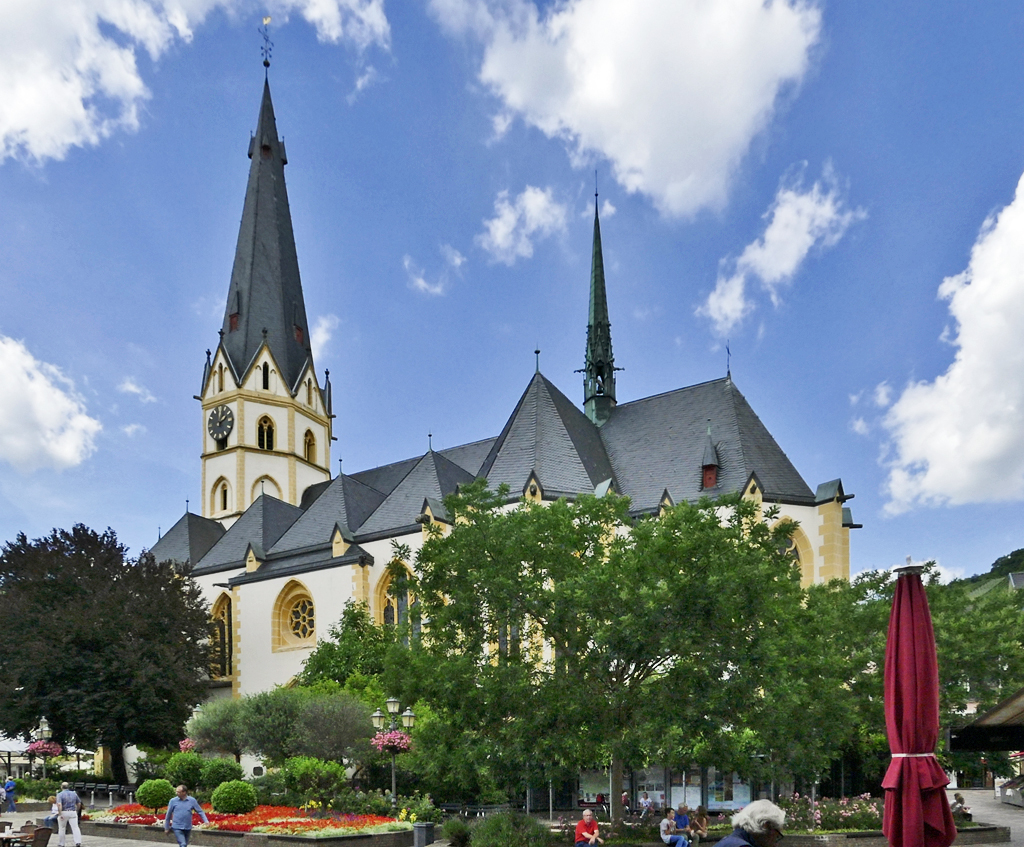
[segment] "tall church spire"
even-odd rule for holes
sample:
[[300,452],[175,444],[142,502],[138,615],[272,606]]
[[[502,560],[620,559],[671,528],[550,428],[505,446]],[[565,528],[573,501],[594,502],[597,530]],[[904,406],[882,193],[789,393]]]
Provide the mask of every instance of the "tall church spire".
[[584,374],[584,410],[588,418],[598,426],[606,422],[616,404],[615,393],[615,370],[610,331],[597,200],[595,193],[595,212],[588,326]]
[[265,339],[289,391],[294,394],[305,364],[311,357],[310,341],[284,175],[287,159],[284,145],[278,136],[269,84],[266,79],[255,136],[250,139],[249,152],[251,164],[223,325],[223,346],[236,373],[241,377],[246,373]]

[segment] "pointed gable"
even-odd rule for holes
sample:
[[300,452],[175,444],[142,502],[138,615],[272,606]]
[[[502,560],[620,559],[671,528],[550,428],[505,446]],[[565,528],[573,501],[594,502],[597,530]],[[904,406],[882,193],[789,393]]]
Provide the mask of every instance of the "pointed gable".
[[244,567],[246,557],[252,545],[257,549],[264,551],[271,549],[278,540],[302,513],[300,509],[266,494],[261,494],[199,562],[193,572],[194,576]]
[[172,561],[185,566],[192,566],[200,561],[225,533],[225,529],[218,521],[206,518],[194,513],[188,512],[149,550],[157,562]]
[[362,537],[401,528],[414,527],[417,519],[422,513],[424,499],[442,500],[446,496],[455,492],[457,487],[472,482],[475,478],[472,474],[438,453],[429,450],[394,488],[383,503],[357,531],[357,536]]
[[514,493],[520,491],[531,472],[535,472],[546,494],[552,496],[592,493],[598,484],[615,476],[597,428],[572,402],[541,374],[537,372],[531,381],[480,470],[479,475],[487,478],[493,489],[505,482]]
[[264,339],[263,331],[287,389],[293,393],[307,360],[311,359],[310,341],[288,200],[284,177],[285,150],[278,136],[269,85],[265,83],[256,132],[250,143],[251,164],[223,325],[223,346],[237,374],[245,375]]
[[673,502],[692,501],[702,496],[702,468],[707,454],[709,421],[714,437],[713,452],[718,462],[717,492],[741,491],[753,473],[757,476],[765,499],[813,505],[813,493],[729,377],[618,405],[600,433],[616,473],[620,492],[631,497],[633,511],[657,511],[667,493]]
[[330,543],[336,526],[340,526],[344,535],[351,535],[352,528],[358,528],[366,519],[385,499],[385,495],[348,476],[342,475],[325,486],[315,501],[308,505],[305,512],[283,535],[270,552],[275,555],[281,552]]

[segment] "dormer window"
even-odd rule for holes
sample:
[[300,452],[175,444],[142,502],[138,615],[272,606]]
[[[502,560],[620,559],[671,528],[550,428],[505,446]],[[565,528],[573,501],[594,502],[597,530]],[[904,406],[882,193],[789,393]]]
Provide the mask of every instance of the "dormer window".
[[703,467],[702,489],[708,489],[716,487],[718,483],[717,479],[718,469],[717,465],[707,465]]
[[240,315],[236,312],[229,315],[229,332],[233,332],[238,330],[239,324],[239,319]]
[[304,333],[302,327],[295,325],[294,330],[295,338],[298,344],[301,345],[304,343]]

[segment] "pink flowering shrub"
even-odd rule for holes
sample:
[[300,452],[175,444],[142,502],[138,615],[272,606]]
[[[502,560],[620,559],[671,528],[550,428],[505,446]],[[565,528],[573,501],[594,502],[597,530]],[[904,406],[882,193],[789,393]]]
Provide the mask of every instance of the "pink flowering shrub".
[[411,739],[408,734],[397,729],[386,732],[378,731],[375,736],[371,739],[371,744],[379,751],[383,753],[396,754],[406,752],[411,747]]
[[38,740],[30,743],[26,749],[26,753],[30,756],[45,758],[50,758],[61,755],[63,751],[62,745],[56,742],[47,740]]
[[194,741],[188,738],[185,738],[179,742],[179,747],[180,751],[186,753],[194,751],[196,745]]
[[829,831],[854,830],[881,830],[884,801],[880,798],[872,798],[870,793],[851,798],[834,799],[830,798],[819,798],[812,807],[810,796],[795,794],[790,797],[779,798],[778,804],[786,813],[786,831],[824,830]]

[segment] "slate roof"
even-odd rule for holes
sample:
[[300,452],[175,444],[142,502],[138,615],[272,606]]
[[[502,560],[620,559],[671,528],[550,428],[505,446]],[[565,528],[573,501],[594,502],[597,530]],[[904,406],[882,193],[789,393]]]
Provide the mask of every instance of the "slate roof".
[[[237,375],[246,373],[264,340],[264,335],[286,385],[293,392],[307,360],[311,360],[310,336],[305,309],[284,174],[287,159],[283,143],[279,140],[269,86],[265,83],[256,132],[250,143],[251,163],[223,324],[222,345]],[[238,313],[237,329],[231,330],[231,315]]]
[[[666,489],[674,502],[693,501],[705,494],[713,496],[742,489],[754,472],[763,487],[765,499],[812,505],[815,496],[729,377],[618,405],[600,431],[618,483],[616,490],[631,497],[634,512],[656,510]],[[708,491],[702,491],[702,466],[709,424],[719,464],[717,487]]]
[[487,457],[497,437],[492,437],[483,440],[440,451],[441,455],[463,468],[473,475],[477,475],[484,461]]
[[374,559],[365,550],[357,545],[351,545],[343,556],[334,559],[329,546],[325,549],[320,547],[268,556],[255,572],[243,571],[229,578],[228,584],[232,586],[246,583],[286,577],[323,569],[358,564],[362,561],[372,565]]
[[187,511],[174,525],[150,550],[157,562],[170,561],[189,566],[197,564],[225,533],[225,529],[219,522]]
[[414,526],[417,517],[421,514],[425,498],[440,500],[453,493],[459,485],[467,484],[475,480],[475,476],[438,453],[431,450],[421,458],[402,480],[394,488],[383,503],[356,531],[357,539],[398,528]]
[[261,494],[231,526],[219,541],[206,553],[193,570],[193,575],[198,576],[238,568],[244,565],[245,556],[251,543],[258,545],[264,551],[269,551],[302,513],[300,509],[266,494]]
[[340,525],[344,534],[353,535],[352,528],[358,528],[384,501],[385,495],[349,476],[343,475],[335,478],[282,536],[271,550],[272,554],[286,550],[331,543],[336,525]]
[[597,427],[562,393],[540,373],[535,373],[527,388],[479,471],[479,475],[486,477],[494,488],[503,483],[508,484],[513,494],[519,494],[531,471],[535,472],[545,493],[549,495],[591,493],[598,484],[615,476]]
[[[605,426],[598,428],[541,373],[535,373],[499,436],[348,475],[309,488],[299,509],[263,494],[199,560],[193,573],[203,574],[242,568],[250,542],[264,561],[256,574],[241,574],[233,579],[249,581],[353,562],[366,554],[358,543],[418,529],[417,521],[426,503],[438,517],[443,517],[442,499],[479,476],[487,478],[493,488],[506,482],[517,497],[534,472],[547,498],[591,493],[609,479],[615,491],[630,496],[634,514],[657,510],[666,491],[674,503],[741,490],[754,475],[766,500],[810,505],[837,497],[847,499],[838,480],[828,481],[812,492],[729,377],[615,406]],[[186,524],[197,542],[214,522],[192,515],[178,522],[153,551],[182,549]],[[330,546],[335,526],[353,543],[345,557],[332,559]],[[712,455],[718,464],[718,486],[702,491],[702,467]]]

